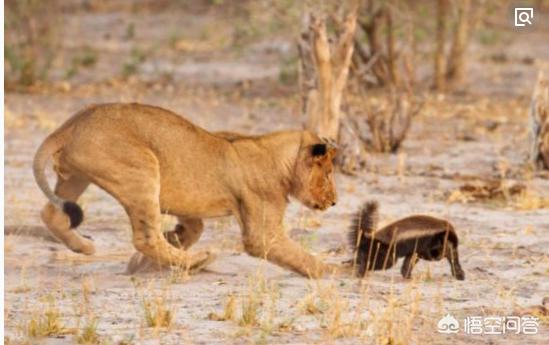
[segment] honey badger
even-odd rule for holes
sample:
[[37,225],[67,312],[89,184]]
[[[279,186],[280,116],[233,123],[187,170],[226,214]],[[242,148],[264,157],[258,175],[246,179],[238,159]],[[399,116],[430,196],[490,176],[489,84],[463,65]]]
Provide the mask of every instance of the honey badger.
[[449,261],[452,274],[457,280],[465,280],[465,275],[460,265],[458,255],[458,238],[453,226],[446,220],[424,215],[414,215],[396,221],[378,230],[377,226],[378,216],[378,203],[373,200],[364,204],[362,208],[354,215],[349,233],[349,239],[353,254],[353,262],[359,276],[364,276],[366,271],[387,269],[392,267],[400,257],[405,257],[404,262],[401,268],[402,277],[409,279],[414,266],[419,259],[431,261],[437,261],[445,257]]

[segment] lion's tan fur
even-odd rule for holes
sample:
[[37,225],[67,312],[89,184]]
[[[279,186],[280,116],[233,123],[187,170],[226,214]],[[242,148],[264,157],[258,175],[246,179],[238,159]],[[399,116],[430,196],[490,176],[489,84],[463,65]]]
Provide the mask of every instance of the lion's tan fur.
[[[198,240],[203,230],[201,218],[234,215],[241,226],[244,248],[251,255],[264,258],[304,275],[319,277],[328,268],[285,234],[282,223],[289,196],[293,196],[308,207],[324,209],[334,204],[336,199],[332,161],[335,151],[332,147],[321,157],[311,155],[311,147],[322,142],[317,136],[307,131],[285,131],[259,136],[243,136],[232,133],[213,134],[169,111],[156,107],[137,104],[104,104],[90,107],[76,114],[47,138],[35,156],[35,173],[39,184],[50,200],[42,212],[42,216],[49,229],[71,249],[88,254],[95,252],[93,243],[69,228],[67,216],[58,208],[60,200],[76,201],[91,182],[106,191],[121,203],[129,216],[132,225],[134,246],[144,255],[164,265],[177,265],[192,268],[202,265],[212,259],[209,252],[190,253],[186,249]],[[170,243],[176,239],[183,243],[179,246],[171,245],[160,232],[161,212],[179,216],[181,227],[172,233]],[[49,193],[42,171],[46,160],[51,155],[58,178],[55,194]]]

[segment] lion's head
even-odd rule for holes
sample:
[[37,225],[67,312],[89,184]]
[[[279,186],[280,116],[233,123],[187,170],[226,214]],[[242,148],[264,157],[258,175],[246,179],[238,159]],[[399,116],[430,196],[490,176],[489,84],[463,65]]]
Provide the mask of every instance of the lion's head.
[[337,198],[334,175],[334,169],[333,160],[336,154],[336,149],[330,145],[325,143],[317,143],[310,145],[305,145],[301,148],[296,165],[293,186],[292,195],[309,208],[313,209],[324,210],[336,204]]

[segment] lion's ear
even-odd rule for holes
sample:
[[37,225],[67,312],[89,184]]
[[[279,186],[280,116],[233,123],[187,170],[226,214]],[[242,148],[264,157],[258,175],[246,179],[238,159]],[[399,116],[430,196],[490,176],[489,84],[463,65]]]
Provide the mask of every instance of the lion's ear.
[[316,144],[312,145],[311,150],[311,155],[314,157],[318,157],[326,155],[327,151],[328,151],[327,146],[326,144],[322,143],[318,144]]

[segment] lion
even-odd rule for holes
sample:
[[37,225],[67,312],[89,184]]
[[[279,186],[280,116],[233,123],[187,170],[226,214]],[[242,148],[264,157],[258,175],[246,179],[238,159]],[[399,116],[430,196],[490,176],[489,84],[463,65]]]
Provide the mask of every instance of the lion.
[[[215,255],[207,250],[192,252],[188,249],[199,239],[204,229],[202,219],[206,218],[233,215],[240,225],[244,249],[249,255],[262,258],[305,276],[316,278],[333,271],[335,266],[323,263],[287,236],[283,228],[283,217],[291,196],[310,209],[325,210],[337,203],[333,161],[337,149],[306,130],[283,131],[257,136],[245,136],[227,132],[218,134],[208,132],[173,112],[151,105],[115,103],[90,106],[75,114],[44,140],[34,157],[33,170],[36,182],[49,201],[42,210],[41,217],[51,233],[74,252],[90,255],[95,252],[93,241],[74,230],[83,220],[83,212],[76,202],[91,182],[111,195],[122,205],[131,222],[133,246],[147,258],[163,266],[179,266],[188,269],[199,269],[212,261]],[[163,213],[177,216],[178,222],[177,228],[163,236],[161,230],[161,217]],[[51,159],[58,181],[53,192],[48,184],[45,173],[46,162]]]

